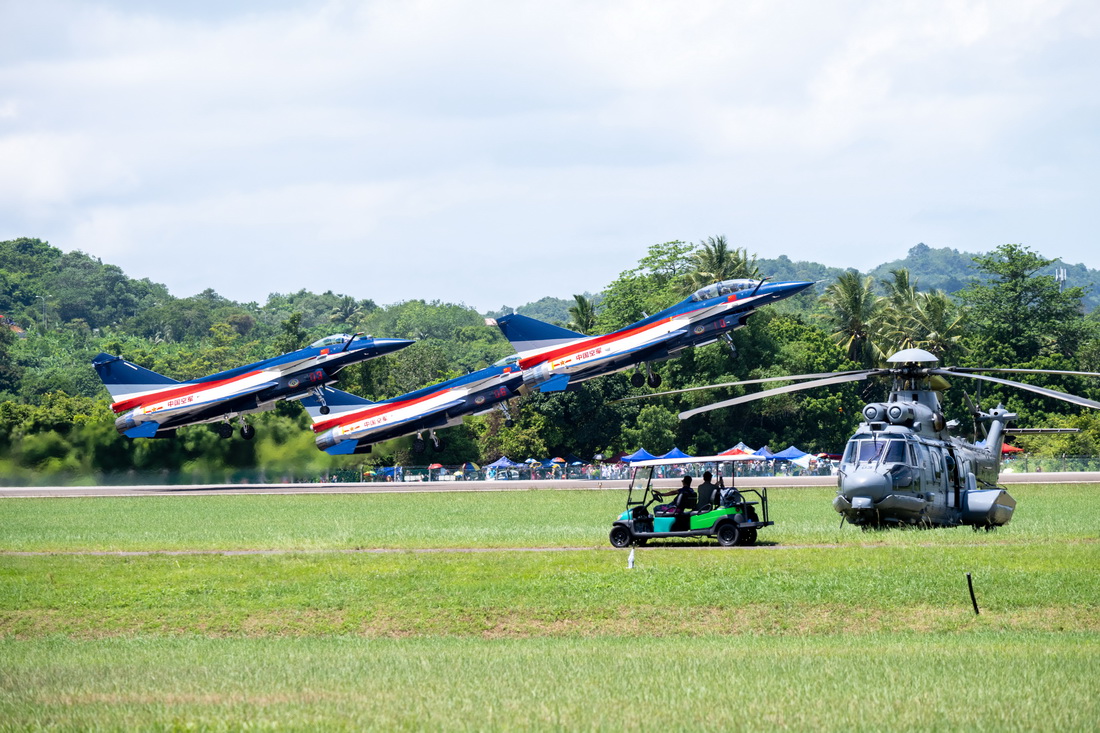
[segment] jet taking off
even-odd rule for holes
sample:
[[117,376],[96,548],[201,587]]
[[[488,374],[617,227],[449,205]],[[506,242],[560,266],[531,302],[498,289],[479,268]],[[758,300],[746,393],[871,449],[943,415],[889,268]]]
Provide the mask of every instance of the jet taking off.
[[[377,403],[331,388],[326,388],[317,395],[309,395],[301,401],[314,422],[313,428],[318,448],[334,455],[369,453],[373,444],[415,433],[414,452],[423,452],[425,444],[420,432],[429,431],[433,447],[437,452],[443,450],[443,442],[435,435],[435,430],[460,424],[465,415],[485,413],[517,394],[523,379],[521,372],[515,366],[499,364]],[[499,405],[507,417],[506,407]],[[326,406],[332,411],[326,414]]]
[[812,282],[791,282],[769,283],[762,280],[737,279],[722,281],[702,288],[673,306],[612,333],[598,336],[588,336],[517,314],[487,320],[488,325],[497,325],[517,350],[516,363],[523,372],[524,385],[545,392],[562,391],[572,384],[599,376],[624,370],[641,363],[646,363],[647,378],[640,373],[632,374],[632,384],[638,388],[647,382],[652,387],[660,386],[660,377],[649,369],[649,363],[668,359],[688,347],[708,345],[721,337],[729,338],[729,332],[744,325],[748,317],[759,307],[794,295],[812,286]]
[[335,382],[337,372],[347,366],[399,350],[414,343],[410,340],[364,338],[360,335],[337,334],[319,340],[303,349],[187,382],[180,382],[109,354],[101,353],[91,362],[115,401],[112,408],[115,413],[123,413],[115,420],[116,430],[129,437],[167,437],[181,426],[220,422],[218,432],[225,439],[232,435],[231,419],[239,417],[242,438],[251,439],[256,430],[244,421],[243,415],[272,409],[278,400],[299,400],[308,394],[320,394],[321,388]]

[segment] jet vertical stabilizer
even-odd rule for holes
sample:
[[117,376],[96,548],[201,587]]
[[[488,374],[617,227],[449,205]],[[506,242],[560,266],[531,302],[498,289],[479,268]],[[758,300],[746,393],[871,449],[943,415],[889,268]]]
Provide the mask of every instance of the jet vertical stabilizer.
[[524,352],[534,349],[545,348],[577,340],[589,338],[582,334],[532,318],[518,314],[514,314],[495,319],[491,319],[518,352]]
[[116,356],[101,352],[92,362],[97,373],[115,401],[135,395],[161,389],[166,386],[180,384],[178,381],[139,366]]

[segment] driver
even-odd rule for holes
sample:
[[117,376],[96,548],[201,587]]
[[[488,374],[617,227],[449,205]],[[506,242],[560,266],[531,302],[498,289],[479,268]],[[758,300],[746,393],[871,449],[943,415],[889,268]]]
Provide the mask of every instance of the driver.
[[674,491],[662,492],[655,490],[652,493],[657,497],[662,499],[672,496],[676,496],[671,503],[657,508],[657,510],[678,515],[695,508],[696,504],[696,493],[691,487],[691,476],[684,476],[682,480],[682,486]]

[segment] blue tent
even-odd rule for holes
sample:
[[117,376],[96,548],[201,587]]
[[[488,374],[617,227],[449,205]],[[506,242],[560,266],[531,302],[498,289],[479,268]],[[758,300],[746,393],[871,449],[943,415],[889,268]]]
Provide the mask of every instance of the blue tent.
[[773,458],[775,454],[772,453],[767,447],[768,446],[764,446],[759,449],[752,454],[765,459],[769,459]]
[[656,458],[663,459],[683,459],[690,458],[690,456],[682,451],[677,447],[672,448],[674,449]]
[[485,467],[486,468],[513,468],[523,465],[512,461],[505,456],[502,456],[501,458]]
[[633,461],[650,460],[657,458],[648,452],[643,448],[627,456],[623,456],[621,460],[628,463]]
[[784,450],[774,454],[773,457],[778,460],[794,460],[802,457],[808,454],[792,446],[790,446]]

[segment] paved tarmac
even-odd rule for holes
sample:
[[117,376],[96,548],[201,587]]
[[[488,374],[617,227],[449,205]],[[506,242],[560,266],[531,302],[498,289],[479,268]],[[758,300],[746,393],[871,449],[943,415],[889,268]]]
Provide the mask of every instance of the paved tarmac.
[[[520,481],[460,481],[381,483],[309,483],[185,485],[30,487],[0,487],[0,498],[144,496],[199,496],[222,495],[393,493],[522,491],[529,490],[623,490],[629,485],[629,480],[556,480]],[[1100,483],[1100,472],[1002,473],[1000,479],[1001,484],[1028,483]],[[792,477],[745,477],[737,479],[737,486],[746,488],[813,487],[836,486],[836,478],[828,476]],[[664,479],[657,486],[670,487],[678,485],[678,479]]]

